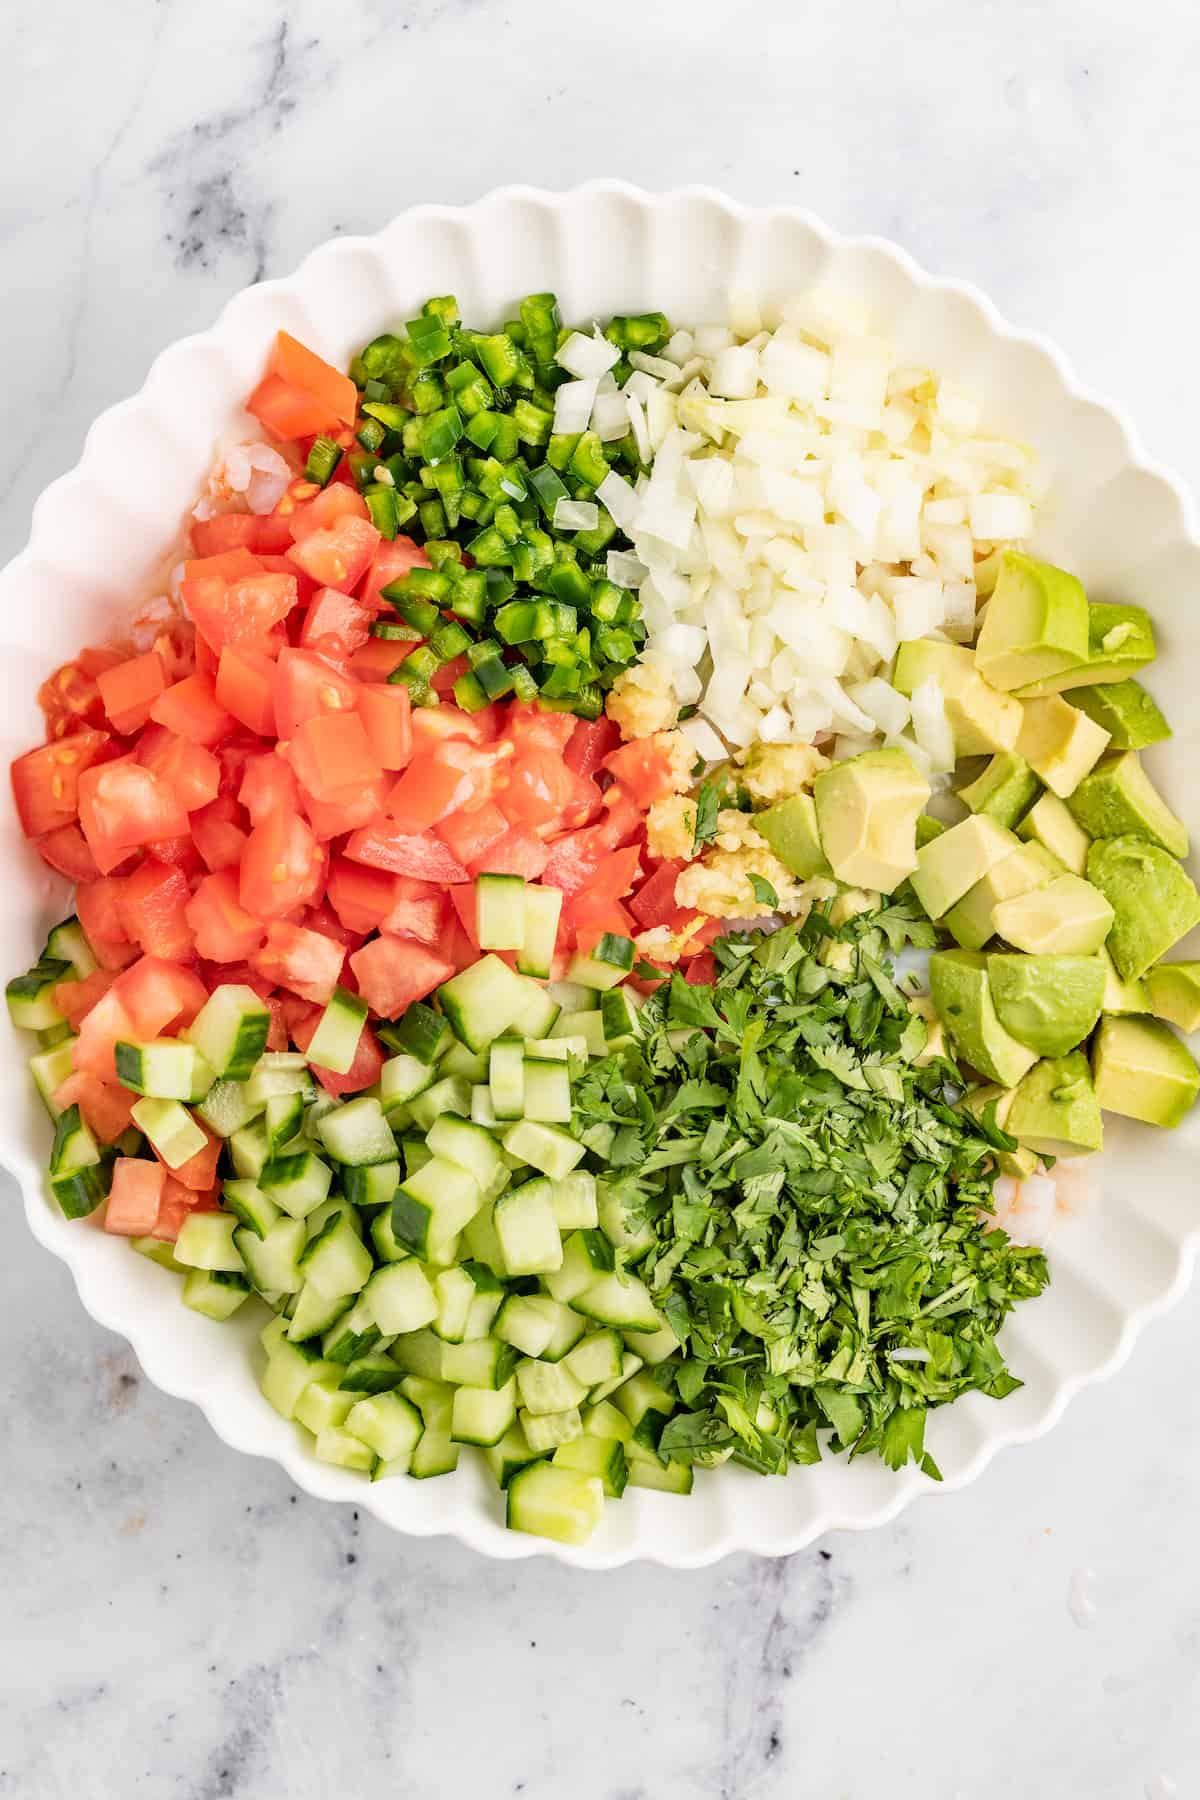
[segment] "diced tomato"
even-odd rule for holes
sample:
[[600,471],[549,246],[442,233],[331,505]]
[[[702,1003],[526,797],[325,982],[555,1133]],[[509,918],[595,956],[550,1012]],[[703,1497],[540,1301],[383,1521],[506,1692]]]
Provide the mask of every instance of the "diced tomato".
[[354,710],[358,696],[357,684],[334,669],[326,659],[310,651],[289,649],[280,653],[275,672],[275,733],[280,739],[291,740],[302,722],[329,713]]
[[220,651],[215,687],[217,700],[236,719],[261,736],[271,735],[275,720],[274,688],[275,684],[275,664],[271,658],[247,645],[228,645]]
[[668,860],[661,863],[640,887],[629,902],[629,910],[642,929],[652,929],[667,922],[677,910],[674,895],[677,878],[686,865],[683,861]]
[[133,960],[134,952],[120,911],[119,900],[122,884],[119,878],[101,877],[94,881],[78,884],[75,898],[76,910],[81,926],[102,968],[120,969]]
[[459,921],[455,919],[452,923],[450,935],[441,948],[447,960],[452,963],[456,973],[470,966],[478,959],[479,949]]
[[150,1234],[157,1240],[174,1243],[185,1220],[194,1209],[195,1196],[168,1174],[166,1178],[163,1197],[159,1209],[157,1220]]
[[240,902],[237,873],[227,868],[209,874],[202,879],[186,906],[186,920],[192,934],[196,953],[218,964],[251,957],[262,942],[264,928],[261,920],[247,912]]
[[497,734],[487,716],[490,709],[483,709],[479,714],[470,714],[450,705],[443,704],[436,707],[423,707],[415,710],[412,717],[415,753],[419,754],[436,749],[447,739],[465,739],[480,745],[492,742]]
[[312,532],[296,541],[288,553],[290,560],[321,586],[333,588],[351,594],[367,571],[382,536],[368,519],[348,513],[332,525]]
[[117,899],[117,908],[127,937],[138,944],[144,954],[179,961],[188,959],[193,955],[194,941],[187,915],[190,892],[188,881],[180,869],[148,860],[122,882]]
[[508,833],[508,822],[498,805],[491,801],[473,810],[452,812],[437,823],[436,834],[468,869],[479,863],[489,849]]
[[650,736],[632,740],[606,755],[602,766],[624,785],[629,794],[643,810],[656,801],[676,792],[679,784],[675,775],[670,736],[666,733],[657,733]]
[[295,438],[323,432],[337,432],[341,426],[354,424],[359,394],[352,380],[282,329],[277,334],[267,362],[267,374],[246,403],[248,409],[280,438]]
[[59,738],[16,759],[11,766],[11,780],[15,803],[24,833],[29,837],[38,837],[74,821],[79,813],[80,778],[111,751],[112,740],[107,733],[86,729]]
[[[384,1058],[378,1040],[368,1024],[361,1031],[355,1056],[350,1069],[342,1075],[316,1064],[311,1065],[312,1071],[325,1090],[336,1096],[360,1092],[363,1088],[372,1086],[378,1079]],[[291,1027],[292,1040],[301,1051],[307,1050],[320,1016],[320,1008],[314,1006],[308,1008],[303,1016],[294,1018]]]
[[197,634],[195,641],[195,668],[193,672],[215,683],[219,660],[219,654],[207,642],[204,638]]
[[602,765],[605,757],[620,745],[620,731],[614,721],[603,715],[595,720],[578,719],[562,755],[567,766],[582,776],[591,778]]
[[118,1039],[138,1040],[139,1032],[131,1014],[126,1008],[115,985],[99,998],[80,1022],[76,1039],[71,1051],[74,1068],[78,1071],[86,1071],[115,1086],[117,1080],[113,1047]]
[[328,408],[304,388],[288,381],[278,374],[269,372],[257,385],[245,403],[247,410],[257,417],[271,434],[285,441],[324,431],[330,420]]
[[113,1082],[102,1081],[98,1076],[86,1071],[76,1070],[56,1090],[54,1096],[55,1104],[63,1108],[77,1104],[84,1121],[103,1144],[112,1144],[132,1124],[131,1109],[137,1096]]
[[331,861],[326,888],[326,899],[343,924],[351,931],[368,933],[378,928],[391,910],[395,900],[397,878],[382,871],[355,864],[340,856],[334,856]]
[[430,564],[426,551],[408,537],[398,536],[392,541],[382,540],[377,548],[369,570],[362,585],[361,600],[372,617],[389,610],[387,602],[382,599],[380,590],[415,567],[428,568]]
[[136,752],[137,760],[168,783],[186,812],[190,813],[211,803],[218,796],[221,771],[218,759],[205,747],[154,723],[141,733]]
[[79,821],[89,847],[102,873],[109,873],[124,861],[130,851],[155,840],[183,835],[188,829],[187,815],[170,784],[129,756],[87,769],[79,780]]
[[85,978],[57,983],[54,991],[55,1003],[64,1014],[73,1030],[77,1029],[82,1019],[97,1001],[112,985],[117,976],[115,971],[98,968]]
[[420,943],[387,932],[352,954],[349,959],[362,995],[375,1015],[390,1019],[396,1018],[410,1002],[424,998],[453,973],[452,965]]
[[[205,1147],[169,1171],[170,1177],[183,1188],[193,1193],[203,1193],[211,1189],[215,1181],[222,1142],[201,1120],[196,1119],[208,1140]],[[155,1156],[162,1162],[159,1152],[155,1148]]]
[[273,749],[246,757],[238,793],[239,802],[249,815],[252,827],[259,825],[279,811],[295,812],[299,805],[299,790],[294,772],[286,758]]
[[307,793],[302,794],[303,807],[315,835],[322,844],[349,832],[371,825],[382,816],[388,778],[382,777],[373,783],[354,791],[343,790],[334,800],[320,800]]
[[321,531],[332,529],[347,518],[358,518],[365,521],[369,520],[369,508],[354,484],[334,484],[316,493],[305,502],[294,505],[290,518],[290,536],[297,543]]
[[515,824],[500,838],[491,844],[471,864],[471,873],[475,875],[485,872],[523,875],[526,880],[539,880],[550,858],[550,848],[533,831]]
[[610,898],[593,898],[590,893],[585,892],[564,903],[561,932],[573,938],[576,948],[585,953],[591,950],[603,935],[610,933],[620,936],[633,936],[636,929],[635,922],[620,901]]
[[294,575],[262,573],[231,581],[209,576],[183,580],[181,587],[182,596],[201,636],[218,653],[231,644],[264,648],[275,628],[298,602],[298,589]]
[[408,689],[402,685],[381,684],[373,687],[365,686],[360,689],[358,697],[358,710],[375,760],[383,770],[398,771],[407,767],[413,753],[412,708]]
[[246,910],[264,921],[283,917],[298,906],[310,903],[321,890],[326,858],[310,829],[298,815],[280,810],[251,830],[240,868],[240,902]]
[[265,944],[251,959],[252,965],[268,980],[316,1003],[325,1004],[331,997],[340,975],[345,955],[345,947],[322,933],[297,924],[276,920],[268,926]]
[[400,876],[396,879],[396,893],[393,906],[383,923],[383,929],[389,933],[409,936],[432,947],[437,945],[445,929],[448,913],[448,905],[445,890],[430,883]]
[[192,815],[190,821],[193,840],[206,866],[212,871],[235,866],[240,862],[247,840],[247,834],[236,821],[241,810],[229,796],[220,796],[211,805]]
[[[586,887],[594,889],[606,862],[613,853],[626,820],[610,816],[598,824],[568,833],[552,842],[550,858],[540,878],[547,884],[561,887],[570,896]],[[607,869],[604,879],[605,893],[623,894],[632,882],[637,863],[637,853]],[[613,886],[619,877],[623,885]]]
[[240,547],[254,553],[281,553],[291,542],[290,520],[277,514],[226,513],[205,521],[193,520],[190,529],[191,540],[198,558],[208,558]]
[[430,684],[436,694],[446,699],[451,695],[455,684],[462,675],[469,672],[470,667],[465,654],[441,664],[433,673]]
[[[80,657],[58,668],[39,689],[38,702],[46,721],[46,735],[49,742],[75,733],[83,726],[104,727],[107,722],[97,680],[98,671],[89,665],[84,652]],[[105,667],[114,665],[121,660],[119,653],[111,652]]]
[[104,1230],[117,1234],[135,1237],[149,1235],[156,1226],[166,1181],[166,1171],[159,1163],[141,1158],[118,1157],[113,1164],[112,1180],[104,1216]]
[[615,782],[605,793],[603,803],[604,810],[599,824],[614,847],[625,844],[642,834],[644,827],[644,809],[635,802],[621,784]]
[[[111,990],[102,998],[94,1012],[105,1005],[114,996],[133,1021],[135,1028],[133,1036],[138,1041],[159,1036],[172,1027],[183,1027],[190,1023],[209,997],[205,985],[192,969],[156,957],[144,956],[119,975]],[[85,1027],[92,1021],[89,1014]]]
[[716,962],[713,953],[707,950],[689,960],[685,972],[685,980],[692,985],[711,985],[716,977]]
[[187,560],[184,565],[183,578],[189,580],[211,577],[230,582],[260,574],[263,566],[258,556],[244,545],[237,545],[216,553]]
[[382,769],[373,754],[362,720],[357,712],[330,712],[305,721],[296,729],[290,748],[290,760],[303,787],[317,799],[326,801],[352,797],[379,777]]
[[106,714],[113,728],[122,735],[133,735],[148,721],[151,703],[165,690],[166,682],[162,659],[155,649],[120,663],[99,675],[97,681]]
[[319,905],[306,909],[301,923],[308,929],[326,936],[346,949],[357,949],[368,933],[347,927],[325,899]]
[[565,764],[561,750],[522,745],[517,754],[505,767],[503,782],[497,793],[498,803],[512,824],[534,827],[556,824],[558,829],[581,827],[599,810],[601,797],[594,783],[578,775]]
[[151,719],[181,737],[210,749],[232,732],[234,722],[232,716],[217,700],[213,681],[206,675],[198,673],[187,677],[165,690],[153,703],[150,709]]
[[466,935],[473,947],[475,955],[479,955],[477,915],[477,895],[474,882],[452,885],[448,891],[458,926]]
[[154,840],[147,847],[148,854],[156,861],[180,870],[188,879],[189,883],[202,872],[205,866],[190,835],[184,834],[173,838]]
[[400,829],[411,833],[426,830],[457,810],[476,808],[490,799],[501,772],[502,755],[490,747],[479,746],[464,739],[448,738],[431,750],[417,753],[389,792],[386,809]]
[[38,852],[49,866],[72,881],[86,881],[96,879],[101,872],[77,824],[71,822],[34,840]]
[[376,685],[387,683],[390,676],[417,646],[416,641],[398,641],[372,637],[351,656],[347,665],[349,673],[360,682]]
[[282,997],[272,994],[265,997],[265,1003],[271,1015],[266,1042],[266,1049],[273,1051],[286,1051],[290,1040]]
[[467,881],[468,873],[439,839],[427,834],[405,834],[395,829],[387,822],[354,831],[343,852],[351,861],[432,882],[446,884]]
[[300,645],[343,659],[362,646],[369,638],[370,615],[360,602],[336,588],[320,587],[308,605],[299,637]]

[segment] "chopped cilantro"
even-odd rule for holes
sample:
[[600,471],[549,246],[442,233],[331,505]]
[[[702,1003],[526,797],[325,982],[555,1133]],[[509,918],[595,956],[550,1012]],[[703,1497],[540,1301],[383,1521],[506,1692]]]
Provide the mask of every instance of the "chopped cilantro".
[[693,832],[693,854],[697,853],[705,842],[711,841],[715,837],[722,795],[723,783],[704,781],[699,787],[696,797],[696,811]]
[[773,909],[777,909],[779,905],[779,900],[775,889],[769,881],[753,872],[749,872],[748,877],[756,901],[767,905]]

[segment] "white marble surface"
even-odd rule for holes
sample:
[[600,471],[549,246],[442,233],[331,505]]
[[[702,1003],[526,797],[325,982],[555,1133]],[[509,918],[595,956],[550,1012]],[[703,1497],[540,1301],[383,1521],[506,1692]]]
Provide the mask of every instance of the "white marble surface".
[[[707,1572],[580,1576],[550,1564],[490,1565],[447,1543],[414,1544],[294,1493],[279,1471],[229,1452],[191,1409],[149,1389],[125,1347],[82,1314],[65,1273],[28,1239],[9,1186],[10,1234],[0,1274],[0,1794],[27,1800],[308,1800],[339,1793],[589,1800],[1139,1800],[1200,1793],[1200,1299],[1153,1327],[1122,1376],[1077,1401],[1049,1440],[1003,1456],[974,1489],[921,1504],[892,1528],[773,1564],[738,1558]],[[0,241],[3,251],[0,555],[20,547],[35,494],[74,460],[91,416],[138,385],[153,354],[258,276],[283,272],[330,232],[374,229],[409,201],[470,199],[493,183],[619,174],[655,187],[701,179],[745,198],[806,203],[841,228],[892,234],[933,268],[977,279],[1012,318],[1057,336],[1086,378],[1129,408],[1153,453],[1200,480],[1189,409],[1200,401],[1195,319],[1200,256],[1200,121],[1193,101],[1200,17],[1185,0],[913,0],[845,6],[613,0],[601,7],[500,0],[206,0],[47,0],[0,15]]]

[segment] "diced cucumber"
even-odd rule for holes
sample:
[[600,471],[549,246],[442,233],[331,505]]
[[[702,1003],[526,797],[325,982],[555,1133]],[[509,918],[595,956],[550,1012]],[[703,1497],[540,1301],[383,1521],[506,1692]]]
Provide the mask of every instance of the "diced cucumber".
[[163,1268],[175,1273],[183,1273],[181,1266],[174,1260],[173,1245],[150,1236],[130,1238],[130,1249]]
[[518,1361],[518,1354],[512,1346],[493,1337],[444,1345],[442,1356],[442,1371],[444,1379],[455,1384],[477,1388],[497,1389],[509,1380]]
[[430,1329],[426,1328],[409,1334],[404,1334],[396,1339],[391,1348],[392,1357],[407,1374],[433,1380],[441,1380],[444,1345]]
[[480,947],[485,951],[520,950],[524,944],[526,883],[521,875],[481,873],[475,880],[477,936]]
[[432,1323],[437,1316],[438,1304],[434,1289],[420,1263],[409,1258],[374,1271],[366,1283],[363,1299],[380,1330],[387,1335],[413,1333]]
[[625,1443],[632,1439],[632,1427],[623,1413],[608,1401],[604,1400],[590,1404],[582,1409],[584,1433]]
[[354,1401],[345,1421],[346,1429],[372,1449],[382,1462],[388,1464],[390,1473],[400,1473],[399,1463],[407,1465],[423,1431],[421,1415],[415,1406],[399,1392],[390,1391]]
[[619,1333],[610,1328],[586,1334],[563,1360],[563,1365],[588,1391],[622,1374],[624,1346]]
[[627,1485],[682,1495],[691,1494],[693,1485],[693,1469],[691,1464],[671,1458],[664,1467],[659,1458],[644,1451],[637,1444],[626,1445]]
[[469,1117],[471,1084],[465,1076],[449,1076],[439,1080],[412,1100],[410,1107],[413,1122],[419,1129],[427,1132],[441,1116],[448,1114],[464,1118]]
[[639,1370],[643,1366],[640,1357],[626,1349],[622,1359],[621,1373],[617,1378],[608,1380],[597,1385],[591,1392],[589,1397],[592,1405],[598,1405],[602,1403]]
[[257,1181],[270,1156],[270,1146],[264,1118],[255,1117],[252,1122],[235,1130],[227,1140],[231,1159],[238,1176]]
[[540,1171],[544,1175],[554,1180],[561,1179],[572,1171],[585,1153],[585,1146],[554,1126],[523,1119],[510,1126],[501,1140],[503,1148]]
[[602,1057],[608,1054],[608,1046],[600,1011],[572,1011],[562,1013],[556,1021],[551,1034],[554,1038],[563,1038],[572,1044],[578,1040],[584,1042],[587,1056]]
[[600,1227],[615,1249],[623,1252],[626,1265],[639,1261],[656,1242],[654,1227],[649,1221],[635,1226],[630,1222],[629,1210],[618,1187],[601,1182],[597,1189],[597,1201]]
[[552,1364],[533,1359],[524,1359],[516,1365],[516,1377],[522,1408],[534,1415],[561,1412],[580,1405],[587,1397],[587,1385],[576,1378],[565,1362]]
[[397,1388],[405,1377],[405,1372],[388,1353],[376,1351],[354,1359],[343,1371],[339,1385],[345,1391],[356,1394],[377,1394]]
[[[295,1417],[295,1408],[309,1384],[315,1380],[336,1378],[340,1371],[320,1359],[314,1350],[275,1335],[268,1353],[267,1362],[260,1380],[262,1392],[274,1409],[286,1419]],[[282,1320],[274,1320],[265,1330],[282,1325]]]
[[399,1052],[410,1055],[427,1064],[433,1064],[452,1041],[451,1030],[445,1018],[426,1002],[411,1002],[399,1020],[379,1026],[378,1033],[384,1043]]
[[488,1060],[486,1051],[475,1052],[455,1040],[439,1061],[437,1073],[440,1077],[459,1076],[471,1083],[483,1081],[487,1078]]
[[577,1229],[595,1229],[598,1224],[597,1186],[595,1178],[590,1172],[578,1169],[551,1184],[551,1201],[556,1223],[560,1231],[565,1234]]
[[6,987],[6,999],[11,1020],[16,1028],[39,1032],[64,1023],[64,1015],[54,999],[54,991],[58,984],[74,978],[74,972],[69,962],[60,959],[42,960],[26,973],[10,980]]
[[202,1099],[212,1085],[213,1077],[211,1068],[195,1045],[181,1040],[160,1039],[147,1042],[117,1041],[113,1050],[118,1080],[131,1091],[153,1098],[192,1102]]
[[[264,1351],[269,1356],[273,1354],[288,1342],[287,1335],[287,1319],[281,1315],[276,1315],[264,1325],[258,1335],[258,1340]],[[304,1357],[311,1362],[314,1353],[305,1349]]]
[[493,1220],[505,1266],[510,1275],[540,1274],[558,1269],[562,1259],[562,1243],[554,1217],[549,1182],[535,1180],[505,1191],[494,1204]]
[[376,1459],[373,1451],[345,1427],[327,1427],[316,1436],[313,1447],[314,1453],[319,1460],[351,1471],[368,1473],[372,1471]]
[[563,1245],[560,1267],[546,1276],[544,1284],[554,1299],[571,1306],[576,1298],[603,1276],[615,1269],[615,1258],[612,1246],[602,1232],[596,1229],[580,1229],[571,1234]]
[[509,1028],[523,1039],[538,1039],[552,1034],[552,1030],[561,1009],[540,983],[528,977],[519,975],[514,978],[521,984],[522,994]]
[[368,1211],[384,1207],[389,1209],[400,1181],[400,1166],[397,1159],[387,1162],[355,1166],[346,1166],[343,1170],[343,1187],[347,1199],[361,1210]]
[[436,1156],[399,1186],[392,1205],[392,1225],[396,1238],[421,1257],[435,1261],[434,1250],[462,1230],[483,1204],[483,1195],[473,1176],[456,1164]]
[[322,1356],[327,1360],[344,1366],[359,1358],[366,1356],[381,1345],[383,1336],[368,1302],[369,1282],[348,1311],[343,1314],[323,1337],[321,1347]]
[[185,1267],[224,1272],[244,1273],[244,1264],[234,1240],[239,1221],[231,1214],[223,1212],[191,1212],[180,1227],[175,1246],[175,1259]]
[[301,1131],[304,1123],[305,1096],[298,1092],[287,1095],[273,1095],[267,1100],[263,1116],[264,1124],[271,1158],[283,1151]]
[[55,1024],[41,1029],[37,1033],[38,1044],[40,1049],[50,1049],[72,1036],[70,1025],[65,1018]]
[[643,1363],[652,1366],[662,1363],[679,1348],[679,1339],[669,1322],[660,1315],[660,1327],[654,1332],[627,1330],[623,1333],[625,1345],[640,1357]]
[[633,1375],[614,1392],[613,1402],[629,1421],[635,1432],[648,1414],[654,1414],[663,1422],[675,1409],[675,1402],[649,1373],[642,1371]]
[[217,1080],[196,1108],[197,1114],[218,1137],[228,1139],[251,1123],[261,1109],[249,1100],[244,1082]]
[[309,1382],[294,1410],[295,1420],[315,1435],[329,1428],[343,1426],[356,1402],[354,1393],[343,1393],[334,1379]]
[[562,890],[553,886],[531,885],[525,889],[524,908],[523,942],[518,948],[517,964],[519,972],[532,977],[545,978],[549,976],[554,955],[563,900]]
[[505,1490],[517,1471],[538,1460],[540,1454],[530,1449],[519,1422],[513,1425],[495,1445],[484,1450],[484,1459],[499,1487]]
[[62,1109],[55,1104],[53,1095],[74,1071],[72,1051],[77,1038],[72,1036],[47,1049],[35,1053],[30,1059],[30,1068],[35,1084],[52,1119],[57,1119]]
[[414,1478],[425,1479],[452,1472],[458,1465],[459,1447],[450,1437],[454,1389],[444,1382],[409,1375],[402,1384],[402,1392],[417,1408],[423,1421],[423,1432],[412,1454],[410,1473]]
[[304,1150],[274,1157],[263,1165],[259,1175],[259,1183],[273,1203],[294,1218],[305,1218],[328,1197],[332,1179],[331,1167],[311,1151]]
[[306,1281],[306,1290],[309,1284],[330,1299],[359,1293],[372,1272],[372,1259],[345,1211],[339,1209],[327,1222],[318,1235],[309,1241],[299,1259]]
[[267,1100],[273,1095],[300,1092],[309,1097],[314,1093],[314,1083],[303,1055],[296,1052],[276,1052],[266,1051],[259,1059],[247,1080],[248,1099],[257,1105],[265,1106]]
[[489,954],[451,978],[438,991],[442,1009],[459,1039],[473,1051],[480,1052],[510,1029],[526,1001],[525,981],[496,956]]
[[432,1284],[437,1306],[433,1327],[438,1336],[446,1343],[462,1343],[465,1337],[468,1318],[476,1292],[474,1281],[464,1268],[456,1267],[438,1271]]
[[526,1410],[520,1412],[519,1417],[527,1441],[531,1449],[540,1454],[551,1452],[560,1445],[582,1435],[582,1425],[580,1411],[574,1407],[555,1413],[533,1414]]
[[222,1192],[222,1203],[241,1225],[246,1227],[261,1240],[271,1227],[280,1218],[280,1209],[255,1183],[239,1179],[231,1179],[224,1182]]
[[503,1252],[494,1222],[494,1204],[485,1202],[464,1229],[463,1235],[466,1246],[472,1258],[485,1265],[500,1280],[506,1279],[509,1273],[504,1261]]
[[497,1120],[521,1119],[524,1108],[524,1049],[519,1039],[501,1038],[491,1045],[489,1055],[489,1085],[493,1109]]
[[523,1114],[525,1119],[545,1123],[569,1123],[572,1116],[571,1084],[567,1066],[563,1061],[524,1059],[524,1088],[525,1094]]
[[348,1073],[353,1064],[367,1016],[367,1003],[359,996],[338,986],[325,1006],[305,1053],[309,1064],[340,1074]]
[[552,1458],[552,1466],[566,1468],[586,1476],[596,1477],[600,1480],[604,1494],[611,1498],[620,1498],[625,1489],[628,1477],[625,1451],[621,1441],[590,1434],[583,1435],[558,1446]]
[[524,1057],[533,1060],[553,1060],[569,1066],[571,1057],[575,1056],[585,1063],[587,1058],[587,1045],[583,1038],[549,1037],[551,1038],[525,1040],[523,1046]]
[[598,996],[596,991],[576,983],[565,981],[552,981],[547,984],[546,992],[559,1007],[561,1013],[595,1010],[598,1006]]
[[603,991],[617,986],[632,969],[636,954],[632,938],[605,932],[590,953],[576,953],[568,969],[568,980],[598,991]]
[[225,1321],[239,1308],[250,1295],[250,1287],[243,1275],[231,1271],[191,1268],[181,1288],[181,1297],[185,1306],[216,1321]]
[[378,1100],[363,1094],[327,1114],[318,1123],[318,1133],[329,1154],[342,1164],[361,1165],[392,1161],[396,1154],[396,1142]]
[[618,1050],[629,1046],[641,1037],[644,1029],[640,1017],[640,1008],[633,989],[623,985],[602,993],[600,1011],[605,1038],[610,1050]]
[[494,1336],[512,1345],[525,1356],[538,1358],[553,1336],[556,1324],[556,1303],[543,1296],[510,1294],[503,1301],[493,1327]]
[[[390,1206],[375,1215],[370,1222],[370,1234],[376,1256],[380,1262],[390,1264],[402,1262],[411,1256],[410,1250],[396,1239],[392,1224],[391,1210]],[[381,1168],[387,1165],[374,1165]]]
[[384,1063],[380,1073],[379,1096],[383,1111],[391,1123],[393,1114],[419,1094],[433,1085],[435,1075],[432,1066],[411,1055],[402,1053],[391,1058]]
[[432,1159],[432,1153],[428,1148],[423,1138],[412,1136],[405,1136],[400,1143],[404,1166],[403,1174],[405,1179],[414,1175]]
[[90,1129],[83,1119],[78,1105],[73,1104],[62,1112],[57,1119],[49,1165],[51,1177],[66,1177],[100,1164],[101,1152]]
[[476,1289],[468,1311],[462,1341],[469,1342],[489,1335],[506,1294],[504,1284],[496,1278],[485,1264],[471,1260],[461,1266],[469,1274]]
[[270,1011],[252,988],[240,984],[227,983],[216,988],[194,1019],[181,1035],[197,1048],[217,1079],[241,1081],[249,1077],[265,1048],[271,1021]]
[[169,1168],[175,1169],[207,1147],[208,1139],[202,1129],[178,1100],[155,1098],[143,1098],[134,1104],[131,1110],[133,1121],[144,1134]]
[[470,1114],[472,1121],[490,1130],[503,1126],[505,1122],[498,1119],[494,1107],[490,1085],[486,1083],[472,1085],[471,1089]]
[[620,1330],[655,1332],[660,1328],[660,1316],[645,1285],[635,1276],[615,1272],[603,1275],[571,1300],[574,1309],[600,1324],[614,1327]]
[[329,1197],[304,1217],[304,1222],[308,1243],[323,1233],[329,1222],[341,1213],[349,1227],[361,1238],[363,1237],[362,1223],[356,1211],[345,1204],[344,1196],[335,1194]]
[[451,1437],[456,1442],[488,1447],[497,1444],[516,1421],[516,1384],[512,1377],[497,1389],[459,1386],[454,1394],[451,1419]]
[[443,1157],[471,1174],[482,1190],[487,1190],[503,1167],[499,1151],[493,1138],[484,1128],[467,1119],[452,1115],[442,1115],[429,1129],[426,1140],[427,1146],[435,1157]]
[[94,973],[98,965],[78,918],[72,915],[51,929],[47,937],[43,961],[64,961],[71,965],[74,977],[81,980]]
[[548,1299],[548,1304],[555,1308],[555,1324],[550,1340],[540,1354],[540,1360],[547,1363],[554,1363],[562,1360],[581,1340],[587,1329],[585,1320],[564,1303]]

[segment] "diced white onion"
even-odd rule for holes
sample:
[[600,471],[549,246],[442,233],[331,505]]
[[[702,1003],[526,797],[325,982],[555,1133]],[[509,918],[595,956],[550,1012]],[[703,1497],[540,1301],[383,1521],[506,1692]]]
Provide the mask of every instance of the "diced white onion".
[[559,498],[556,503],[552,520],[554,527],[561,530],[594,530],[599,523],[599,507],[593,502]]
[[726,755],[725,745],[709,723],[702,717],[696,716],[681,723],[679,729],[692,745],[698,756],[703,758],[707,764],[723,760]]
[[630,414],[628,402],[625,396],[618,392],[598,393],[592,410],[591,426],[603,442],[615,442],[626,436],[630,428]]
[[916,740],[928,757],[930,768],[936,773],[949,773],[956,764],[953,734],[946,717],[945,700],[940,686],[934,677],[929,677],[915,688],[911,700],[912,724]]
[[555,392],[555,403],[553,429],[556,434],[572,434],[582,432],[588,428],[597,393],[598,383],[597,377],[564,383]]
[[619,529],[629,532],[641,514],[641,502],[627,480],[614,470],[610,470],[596,489],[596,495],[615,521]]
[[646,578],[648,572],[644,563],[633,553],[624,551],[608,551],[606,559],[606,577],[615,584],[633,590],[639,589]]
[[556,354],[556,361],[571,374],[582,379],[597,378],[613,368],[620,358],[620,349],[601,335],[589,336],[573,331]]
[[978,539],[994,541],[1026,538],[1032,531],[1032,509],[1028,500],[1018,495],[994,493],[974,496],[968,503],[968,520],[972,534]]

